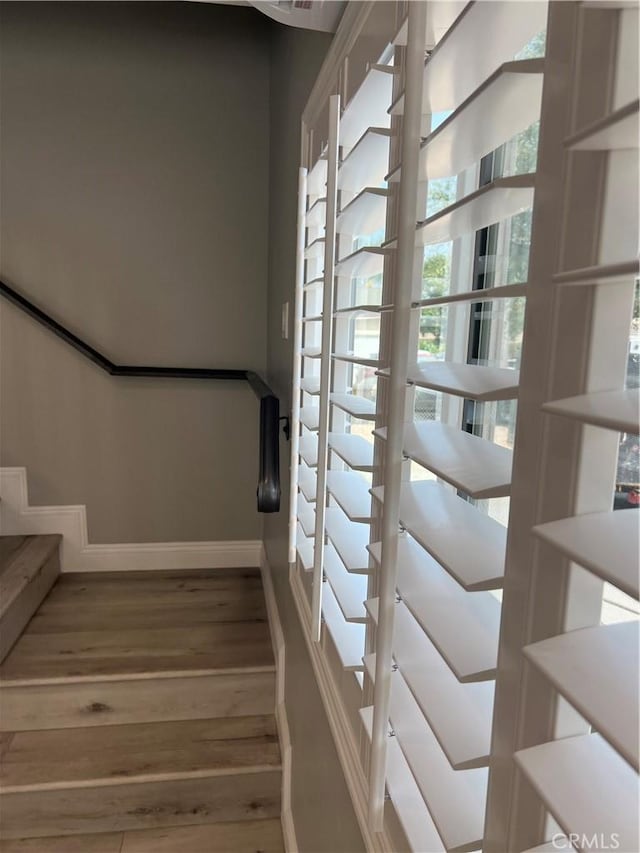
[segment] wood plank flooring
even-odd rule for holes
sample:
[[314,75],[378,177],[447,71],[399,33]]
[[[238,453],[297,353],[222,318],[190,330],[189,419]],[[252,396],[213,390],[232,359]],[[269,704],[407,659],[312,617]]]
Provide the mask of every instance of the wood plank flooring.
[[128,780],[134,776],[141,781],[220,775],[242,769],[257,770],[279,767],[280,759],[273,715],[272,716],[226,717],[219,719],[107,726],[103,727],[23,732],[14,735],[3,757],[0,773],[0,792],[5,793],[35,789],[70,788]]
[[97,726],[156,721],[202,719],[217,717],[272,713],[275,705],[275,689],[273,671],[264,672],[210,673],[173,677],[155,676],[151,678],[132,677],[125,680],[99,680],[42,684],[19,683],[4,687],[0,700],[1,724],[11,731],[73,728],[83,726]]
[[[284,848],[279,820],[281,776],[280,756],[274,717],[275,668],[260,573],[254,569],[61,575],[0,668],[0,734],[2,815],[2,853],[283,853]],[[22,546],[4,548],[14,555]]]
[[196,672],[273,671],[274,663],[259,570],[202,570],[188,576],[175,572],[97,573],[93,575],[62,575],[0,669],[0,681],[8,683],[91,679],[132,675]]

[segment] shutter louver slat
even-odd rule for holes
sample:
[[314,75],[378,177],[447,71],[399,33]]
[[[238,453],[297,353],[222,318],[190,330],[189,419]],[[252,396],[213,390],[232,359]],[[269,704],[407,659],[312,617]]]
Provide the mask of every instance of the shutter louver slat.
[[500,620],[500,602],[489,592],[466,592],[427,554],[428,561],[422,561],[418,567],[414,561],[399,561],[397,588],[402,600],[460,681],[477,681],[495,678]]
[[374,276],[382,272],[384,260],[385,256],[389,254],[391,250],[383,247],[362,247],[338,260],[335,266],[335,272],[337,276],[362,277]]
[[301,390],[310,395],[317,396],[320,390],[320,376],[310,376],[308,377],[303,377],[300,382]]
[[306,221],[307,227],[317,227],[324,226],[326,215],[326,198],[321,197],[314,202],[307,212],[306,217]]
[[[387,761],[387,784],[389,795],[397,813],[398,818],[412,850],[433,853],[444,853],[445,848],[425,804],[416,782],[398,744],[390,737]],[[373,706],[360,708],[360,715],[367,735],[371,740],[373,719]]]
[[399,672],[394,672],[392,678],[390,713],[390,722],[406,760],[413,773],[435,825],[449,853],[460,853],[477,850],[482,842],[487,780],[486,767],[457,772],[451,767],[404,680]]
[[[408,380],[416,385],[482,402],[486,401],[515,399],[518,394],[519,372],[511,369],[450,362],[438,362],[411,367],[408,372]],[[383,370],[379,375],[384,375]]]
[[365,186],[378,186],[383,180],[387,170],[388,159],[391,130],[385,128],[369,127],[341,163],[338,174],[338,186],[341,191],[356,191]]
[[[486,592],[466,593],[432,560],[422,579],[416,572],[412,573],[411,564],[400,564],[398,574],[398,592],[401,599],[459,681],[467,683],[489,680],[495,678],[500,617],[500,604],[491,594]],[[377,622],[378,598],[367,600],[366,608]]]
[[368,187],[362,190],[338,215],[336,222],[336,229],[338,234],[350,234],[355,235],[372,233],[383,227],[385,215],[388,192],[384,189]]
[[318,359],[322,357],[322,352],[320,348],[315,346],[308,346],[310,347],[305,347],[301,350],[301,354],[303,358]]
[[390,124],[390,118],[387,112],[387,107],[391,99],[393,79],[393,68],[389,66],[372,65],[358,90],[346,106],[342,115],[340,123],[340,144],[345,151],[350,151],[362,136],[369,126],[388,128]]
[[638,565],[640,560],[639,523],[638,510],[630,509],[623,511],[587,514],[538,525],[533,528],[533,533],[600,578],[616,586],[626,594],[639,599]]
[[319,423],[319,408],[314,406],[309,406],[301,408],[299,417],[300,421],[305,427],[311,431],[317,431]]
[[[404,452],[408,458],[412,459],[461,491],[478,500],[509,495],[511,478],[511,451],[479,437],[438,421],[422,423],[409,423],[405,424]],[[373,431],[375,435],[386,441],[386,428]]]
[[310,198],[317,198],[323,195],[325,189],[327,177],[327,169],[328,165],[326,157],[321,157],[315,163],[313,167],[309,170],[307,178],[307,193]]
[[639,690],[638,661],[639,626],[636,621],[576,630],[525,647],[524,652],[527,657],[622,756],[637,770],[639,732],[638,699]]
[[344,394],[332,393],[330,396],[331,403],[354,417],[364,420],[375,420],[375,404],[369,399],[352,394]]
[[[438,3],[434,3],[428,8],[427,22],[425,34],[425,44],[429,47],[438,43],[454,23],[467,4],[467,0],[442,0]],[[407,46],[408,22],[406,16],[393,39],[393,45]]]
[[636,389],[622,389],[624,390],[596,392],[546,403],[542,407],[544,411],[573,419],[588,424],[618,431],[636,434],[640,432],[639,416],[640,410],[640,390]]
[[378,368],[380,365],[380,360],[377,358],[372,358],[358,355],[352,352],[335,352],[330,356],[334,360],[341,361],[364,366]]
[[329,545],[325,549],[325,559],[324,568],[326,576],[346,621],[351,622],[366,622],[366,614],[363,602],[366,597],[367,578],[363,575],[349,574],[333,546]]
[[298,522],[296,530],[296,549],[304,570],[306,572],[311,571],[313,567],[313,539],[306,537],[299,522]]
[[311,537],[314,535],[315,523],[315,511],[312,505],[308,503],[301,494],[298,497],[297,509],[298,513],[298,520],[306,537]]
[[[447,119],[422,143],[419,164],[421,180],[431,180],[458,174],[509,139],[533,124],[539,118],[542,86],[543,59],[532,59],[504,63]],[[401,171],[400,167],[389,175],[389,181],[399,181]]]
[[325,237],[319,237],[313,241],[305,248],[304,256],[306,260],[312,260],[320,258],[324,255],[324,249]]
[[534,174],[523,174],[509,177],[498,178],[423,221],[416,226],[416,246],[422,246],[450,241],[509,218],[532,207],[533,201]]
[[298,473],[298,485],[300,490],[308,502],[312,503],[316,501],[316,475],[314,471],[305,466],[300,466]]
[[460,770],[487,766],[489,756],[494,687],[492,682],[461,683],[454,675],[403,603],[399,603],[396,608],[394,650],[395,660],[448,760],[454,769]]
[[364,644],[364,636],[365,628],[364,624],[346,622],[329,584],[323,583],[322,610],[326,626],[331,636],[342,665],[345,670],[352,671],[362,671],[364,668],[361,657]]
[[[438,483],[432,481],[403,483],[400,500],[400,520],[402,525],[439,564],[466,590],[482,590],[495,589],[502,586],[506,540],[506,529],[496,521],[483,514]],[[376,500],[384,501],[384,487],[377,487],[371,491]]]
[[380,313],[392,310],[393,306],[389,305],[379,305],[372,304],[368,305],[358,305],[339,308],[334,311],[334,317],[338,319],[354,319],[359,317],[368,315],[373,316],[379,315]]
[[[469,4],[437,45],[425,63],[423,90],[423,114],[438,112],[454,109],[466,100],[500,65],[511,60],[524,45],[545,28],[547,12],[546,4],[532,2],[480,4]],[[404,110],[404,92],[391,107],[391,115],[402,114]],[[477,37],[480,32],[491,33],[491,48],[487,49],[486,43]],[[459,61],[461,56],[465,58],[464,62]]]
[[565,145],[569,150],[592,151],[629,149],[639,148],[639,111],[640,101],[636,99],[620,108],[576,134],[566,140]]
[[361,475],[356,472],[346,471],[328,470],[327,475],[327,489],[351,521],[369,523],[371,519],[371,500],[368,485]]
[[318,456],[318,445],[317,436],[314,434],[303,434],[299,440],[299,455],[307,465],[309,467],[313,468],[317,466]]
[[304,287],[305,291],[313,288],[318,288],[322,286],[324,281],[324,276],[315,276],[314,272],[314,278],[309,281],[305,282]]
[[598,734],[569,737],[516,752],[515,760],[566,834],[576,833],[578,839],[597,839],[595,849],[608,849],[603,846],[617,841],[619,851],[634,851],[640,848],[637,819],[638,777],[634,770],[608,746]]
[[373,445],[362,436],[356,434],[344,433],[329,433],[329,447],[354,470],[367,471],[373,471]]
[[348,571],[358,574],[369,574],[369,557],[366,549],[369,541],[369,528],[365,524],[350,521],[338,507],[328,507],[326,511],[325,522],[326,533],[336,549]]

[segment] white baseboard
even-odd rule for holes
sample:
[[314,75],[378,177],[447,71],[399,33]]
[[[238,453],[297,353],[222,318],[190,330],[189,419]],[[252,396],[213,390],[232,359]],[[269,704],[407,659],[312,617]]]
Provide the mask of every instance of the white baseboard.
[[108,571],[251,567],[257,567],[261,565],[262,544],[260,540],[103,544],[89,544],[85,505],[65,506],[29,506],[28,499],[27,473],[24,467],[10,468],[0,468],[0,532],[4,535],[20,535],[58,533],[62,535],[61,568],[63,572],[76,571],[93,572]]
[[353,737],[351,727],[339,693],[320,644],[311,640],[311,610],[295,564],[290,564],[289,577],[291,590],[295,601],[317,682],[335,744],[366,850],[370,853],[394,853],[394,846],[386,832],[375,833],[371,830],[368,817],[368,785],[361,763],[358,745]]
[[282,783],[281,820],[286,853],[298,853],[298,849],[291,805],[291,756],[292,748],[285,702],[285,643],[272,581],[270,567],[263,547],[261,561],[261,573],[276,666],[276,716],[282,761]]

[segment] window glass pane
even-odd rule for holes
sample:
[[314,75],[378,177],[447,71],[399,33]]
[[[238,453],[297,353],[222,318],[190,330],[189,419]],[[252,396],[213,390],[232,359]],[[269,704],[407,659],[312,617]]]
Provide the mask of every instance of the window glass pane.
[[536,169],[539,132],[539,121],[536,121],[525,130],[515,136],[504,145],[502,177],[533,173]]
[[426,214],[427,218],[434,215],[443,209],[455,202],[457,189],[457,179],[455,176],[435,179],[429,181],[427,193],[427,201]]
[[422,299],[441,297],[449,293],[451,281],[451,270],[452,242],[440,244],[433,244],[425,247],[423,267]]
[[515,55],[514,59],[520,60],[543,57],[545,56],[546,42],[546,30],[543,30],[535,36]]
[[353,286],[353,297],[351,305],[377,305],[381,304],[382,292],[382,273],[366,278],[354,279]]
[[426,361],[443,360],[445,355],[448,306],[444,305],[439,305],[431,308],[425,308],[420,311],[420,321],[417,360],[419,364]]
[[360,235],[354,235],[353,240],[352,251],[355,251],[360,248],[367,246],[380,246],[384,239],[385,231],[384,227],[368,234]]

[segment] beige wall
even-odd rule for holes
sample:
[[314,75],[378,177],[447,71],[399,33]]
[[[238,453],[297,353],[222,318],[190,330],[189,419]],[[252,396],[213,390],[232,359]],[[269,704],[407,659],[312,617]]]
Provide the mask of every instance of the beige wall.
[[[250,368],[264,373],[266,362],[267,231],[270,22],[253,10],[184,3],[3,3],[0,10],[2,124],[1,267],[3,278],[112,359],[121,363]],[[1,464],[27,466],[32,504],[86,503],[91,542],[260,539],[262,522],[254,507],[257,478],[258,405],[247,385],[111,379],[12,308],[2,305]]]
[[[281,442],[281,474],[283,482],[283,510],[276,516],[265,516],[265,540],[286,642],[286,702],[293,747],[292,805],[300,853],[360,853],[364,848],[311,666],[288,581],[288,444]],[[289,301],[292,317],[294,296],[298,169],[300,153],[300,116],[330,41],[328,36],[279,28],[273,41],[272,87],[270,225],[269,234],[268,379],[281,398],[283,409],[289,410],[291,395],[292,340],[282,340],[280,333],[282,302]]]

